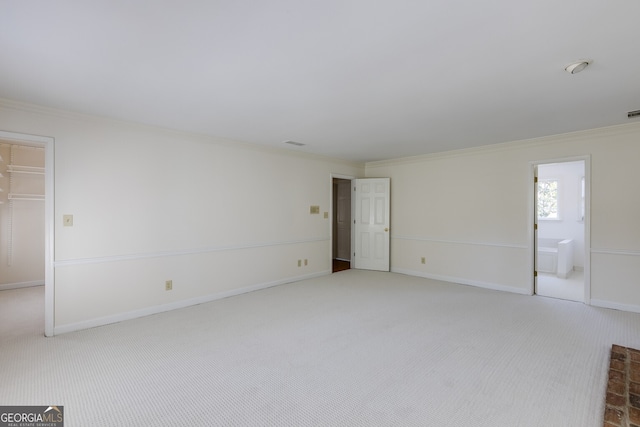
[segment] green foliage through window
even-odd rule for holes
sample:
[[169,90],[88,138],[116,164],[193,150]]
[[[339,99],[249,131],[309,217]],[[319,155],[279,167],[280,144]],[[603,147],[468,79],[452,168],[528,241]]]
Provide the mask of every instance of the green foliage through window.
[[537,209],[539,219],[558,219],[558,180],[545,180],[538,182]]

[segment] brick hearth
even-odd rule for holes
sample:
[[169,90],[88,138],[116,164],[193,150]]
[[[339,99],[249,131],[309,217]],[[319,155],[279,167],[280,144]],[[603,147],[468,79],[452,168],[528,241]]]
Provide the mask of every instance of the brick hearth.
[[604,427],[640,427],[640,350],[613,345],[611,351],[608,384],[606,398],[606,404],[604,418]]

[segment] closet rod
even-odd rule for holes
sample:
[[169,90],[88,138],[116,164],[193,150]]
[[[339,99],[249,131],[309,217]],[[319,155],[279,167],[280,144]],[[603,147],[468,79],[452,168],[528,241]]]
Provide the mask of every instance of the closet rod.
[[8,198],[10,200],[22,200],[37,201],[41,201],[45,199],[44,195],[32,194],[19,194],[9,193]]

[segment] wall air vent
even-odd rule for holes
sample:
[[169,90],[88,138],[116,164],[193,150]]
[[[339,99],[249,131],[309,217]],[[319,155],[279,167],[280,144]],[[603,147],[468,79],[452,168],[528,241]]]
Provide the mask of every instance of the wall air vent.
[[289,140],[284,142],[286,144],[297,146],[299,147],[304,146],[305,146],[305,144],[298,142]]
[[628,112],[628,118],[632,118],[635,117],[640,116],[640,110],[636,110],[634,111]]

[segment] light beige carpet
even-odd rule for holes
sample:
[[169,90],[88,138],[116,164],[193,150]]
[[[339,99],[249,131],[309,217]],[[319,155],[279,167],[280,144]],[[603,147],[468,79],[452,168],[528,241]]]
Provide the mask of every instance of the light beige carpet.
[[37,286],[24,288],[7,290],[0,291],[0,340],[4,341],[10,338],[24,338],[28,336],[42,336],[44,333],[44,286]]
[[47,339],[39,335],[0,337],[0,402],[5,405],[64,405],[67,426],[131,426],[135,425],[244,426],[568,426],[585,427],[602,425],[609,355],[612,343],[640,348],[640,315],[590,307],[574,302],[510,294],[395,274],[351,270],[319,278],[285,285],[167,313]]

